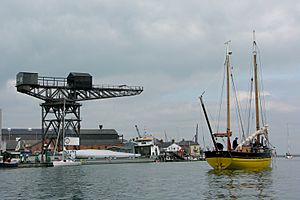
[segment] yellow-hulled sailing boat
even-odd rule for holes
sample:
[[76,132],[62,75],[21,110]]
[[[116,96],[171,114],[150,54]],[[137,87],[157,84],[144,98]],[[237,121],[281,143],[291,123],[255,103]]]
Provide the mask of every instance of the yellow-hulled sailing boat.
[[[254,77],[250,80],[253,82],[254,80],[255,106],[255,111],[256,131],[252,134],[246,138],[245,136],[242,143],[233,148],[231,146],[230,136],[232,135],[231,131],[230,122],[230,78],[232,78],[230,61],[230,57],[232,53],[228,47],[228,41],[227,43],[225,64],[226,70],[227,94],[227,128],[226,133],[213,133],[212,130],[201,95],[200,99],[205,118],[207,123],[214,146],[214,150],[210,151],[205,151],[205,157],[208,163],[215,169],[230,169],[253,170],[262,170],[270,167],[272,159],[272,149],[269,142],[268,137],[268,131],[267,126],[262,123],[262,127],[260,124],[260,98],[258,82],[257,57],[257,48],[255,38],[253,40],[253,63]],[[216,142],[216,137],[227,137],[227,150],[223,150],[223,145]]]

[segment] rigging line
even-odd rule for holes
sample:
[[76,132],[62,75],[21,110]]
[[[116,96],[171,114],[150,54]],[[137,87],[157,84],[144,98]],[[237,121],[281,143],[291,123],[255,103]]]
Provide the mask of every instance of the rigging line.
[[221,73],[222,69],[219,69],[216,73],[215,72],[213,77],[208,80],[210,81],[206,83],[208,84],[203,88],[205,88],[204,91],[209,91],[209,89],[207,88],[209,88],[213,85],[215,84],[212,84],[218,82],[216,81],[220,79],[220,77],[219,77]]
[[203,115],[201,115],[200,118],[201,131],[202,135],[203,143],[203,150],[205,150],[205,145],[206,147],[205,143],[204,134],[203,123],[204,125],[203,119]]
[[[247,103],[246,104],[244,123],[246,125],[247,123],[246,134],[247,138],[250,135],[251,119],[251,110],[253,94],[253,72],[252,67],[248,67],[249,72],[250,76],[250,81],[248,87],[249,94]],[[252,57],[248,60],[250,60],[250,62],[249,66],[252,66]],[[242,138],[245,139],[247,139],[246,138]]]
[[220,120],[221,116],[221,112],[223,101],[224,90],[225,80],[225,74],[226,62],[224,63],[223,72],[223,76],[221,90],[221,95],[219,97],[219,101],[218,99],[219,105],[218,114],[217,123],[216,132],[219,132]]
[[[200,121],[201,131],[203,138],[203,143],[204,147],[203,150],[205,147],[204,134],[203,123],[204,125],[203,120],[203,115],[200,113],[199,112],[200,116]],[[200,104],[200,106],[201,106],[201,105]]]
[[245,139],[245,134],[243,122],[241,114],[241,111],[239,103],[237,96],[237,90],[233,77],[233,67],[231,67],[230,76],[231,76],[232,86],[234,93],[235,107],[236,111],[237,119],[240,123],[239,124],[239,129],[240,129],[239,133],[239,137],[241,137],[241,134],[240,134],[242,131],[242,138]]
[[229,42],[231,42],[230,40],[224,43],[227,45],[225,51],[225,60],[223,66],[224,66],[223,69],[223,77],[222,82],[221,91],[218,102],[219,102],[218,117],[217,121],[217,125],[216,132],[219,132],[220,124],[221,113],[223,102],[224,90],[225,86],[226,74],[227,63],[228,63],[230,58],[229,58],[227,54],[228,54],[229,46]]
[[259,61],[260,83],[261,87],[262,95],[260,94],[261,101],[260,102],[262,119],[262,123],[265,127],[267,119],[265,100],[265,94],[263,81],[262,70],[261,57],[260,50],[258,46],[259,45],[256,45],[257,49],[258,57]]
[[234,91],[235,103],[236,101],[235,105],[237,110],[237,116],[239,123],[240,121],[239,126],[240,130],[241,128],[242,133],[242,137],[245,138],[244,129],[241,115],[240,110],[239,102],[237,96],[237,92],[235,84],[233,79],[233,75],[231,72],[231,76],[232,86]]
[[259,72],[259,79],[260,83],[259,88],[260,86],[259,99],[260,100],[259,103],[261,117],[261,120],[262,126],[265,126],[266,116],[265,101],[264,97],[265,95],[263,87],[262,72],[261,65],[261,61],[260,50],[257,44],[256,43],[254,44],[257,50],[257,52],[259,63],[259,68],[258,66]]
[[276,149],[276,147],[270,143],[269,139],[270,138],[266,137],[265,138],[270,146],[275,149]]
[[248,121],[247,119],[248,124],[247,131],[247,136],[251,135],[250,134],[251,120],[251,109],[252,105],[253,93],[253,77],[251,77],[250,86],[249,100],[249,104],[247,105],[249,105],[248,110]]

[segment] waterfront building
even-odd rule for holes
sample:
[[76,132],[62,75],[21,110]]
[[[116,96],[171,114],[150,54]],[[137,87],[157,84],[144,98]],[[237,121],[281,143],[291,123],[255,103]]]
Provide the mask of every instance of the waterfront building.
[[197,157],[199,157],[201,154],[201,150],[200,146],[197,142],[190,140],[184,140],[183,138],[183,140],[178,143],[178,144],[188,156]]
[[[14,151],[19,143],[20,147],[19,151],[30,151],[33,153],[41,150],[42,133],[42,129],[35,129],[27,128],[29,129],[15,128],[17,129],[11,128],[3,128],[2,131],[2,138],[6,143],[6,151]],[[117,147],[123,145],[123,135],[121,135],[114,129],[80,129],[80,149],[108,149],[112,147]],[[57,137],[53,130],[49,131],[50,136]],[[49,147],[53,150],[53,145]]]

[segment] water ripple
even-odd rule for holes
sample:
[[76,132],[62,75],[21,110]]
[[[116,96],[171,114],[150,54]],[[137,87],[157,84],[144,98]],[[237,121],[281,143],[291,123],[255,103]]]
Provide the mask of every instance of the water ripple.
[[275,167],[271,170],[260,172],[238,171],[215,171],[210,169],[206,162],[166,163],[124,164],[80,166],[72,167],[40,168],[22,169],[0,170],[0,174],[1,180],[0,184],[1,192],[0,190],[1,199],[56,199],[70,199],[74,200],[89,199],[113,200],[140,199],[146,200],[155,199],[296,199],[300,194],[298,187],[300,180],[298,168],[299,160],[287,161],[283,159],[278,159]]

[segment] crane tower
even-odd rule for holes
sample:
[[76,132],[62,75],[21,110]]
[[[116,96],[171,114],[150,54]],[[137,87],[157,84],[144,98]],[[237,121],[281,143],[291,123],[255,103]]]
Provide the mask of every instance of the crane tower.
[[79,138],[80,132],[80,124],[81,120],[80,115],[80,109],[81,105],[79,102],[90,100],[138,95],[143,91],[143,87],[138,86],[116,85],[101,85],[97,86],[92,84],[92,76],[87,73],[83,73],[71,72],[67,78],[57,77],[40,77],[38,73],[24,72],[19,72],[16,77],[16,83],[17,91],[37,98],[44,102],[40,104],[42,111],[42,161],[44,161],[44,156],[46,151],[51,143],[54,144],[57,139],[60,148],[65,141],[62,141],[62,137],[59,133],[62,128],[66,131],[67,136]]

